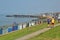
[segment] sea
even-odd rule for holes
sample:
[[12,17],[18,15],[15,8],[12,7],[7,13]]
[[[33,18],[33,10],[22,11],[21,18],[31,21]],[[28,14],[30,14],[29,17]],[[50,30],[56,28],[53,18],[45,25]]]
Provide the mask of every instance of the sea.
[[14,22],[19,23],[23,23],[28,22],[34,19],[38,19],[36,18],[30,18],[26,17],[28,18],[24,17],[26,18],[20,17],[17,18],[13,17],[6,17],[7,14],[0,14],[0,26],[10,25],[14,23]]

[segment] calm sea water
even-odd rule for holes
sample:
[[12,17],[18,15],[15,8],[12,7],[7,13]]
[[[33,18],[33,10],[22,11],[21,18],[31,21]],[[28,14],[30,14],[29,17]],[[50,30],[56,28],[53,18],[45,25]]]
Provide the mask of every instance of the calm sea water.
[[24,22],[28,22],[32,20],[33,19],[38,19],[36,18],[20,18],[22,17],[18,18],[10,17],[4,17],[7,15],[3,14],[0,14],[0,26],[9,25],[13,23],[14,22],[20,23]]

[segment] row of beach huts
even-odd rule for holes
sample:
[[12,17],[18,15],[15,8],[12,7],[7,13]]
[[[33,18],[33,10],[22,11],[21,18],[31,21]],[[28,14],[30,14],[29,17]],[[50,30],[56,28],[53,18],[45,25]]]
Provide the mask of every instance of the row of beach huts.
[[23,23],[18,24],[15,22],[11,25],[10,26],[6,26],[0,27],[0,35],[4,35],[12,32],[18,30],[24,29],[25,28],[34,26],[39,24],[43,21],[39,20],[36,20],[38,21],[34,21]]

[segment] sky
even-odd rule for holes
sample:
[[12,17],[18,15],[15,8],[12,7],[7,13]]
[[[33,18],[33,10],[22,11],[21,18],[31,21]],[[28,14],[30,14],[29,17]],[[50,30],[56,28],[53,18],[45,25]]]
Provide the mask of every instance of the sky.
[[60,12],[60,0],[0,0],[0,14],[15,14],[19,13],[20,14],[35,14],[39,13],[52,12]]

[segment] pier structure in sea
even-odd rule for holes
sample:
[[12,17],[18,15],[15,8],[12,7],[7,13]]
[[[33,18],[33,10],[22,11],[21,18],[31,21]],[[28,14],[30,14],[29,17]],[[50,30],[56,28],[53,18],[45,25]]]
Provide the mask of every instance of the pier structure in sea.
[[23,17],[32,18],[39,18],[46,17],[45,13],[44,15],[6,15],[6,17],[10,17],[21,18],[19,17],[25,18]]

